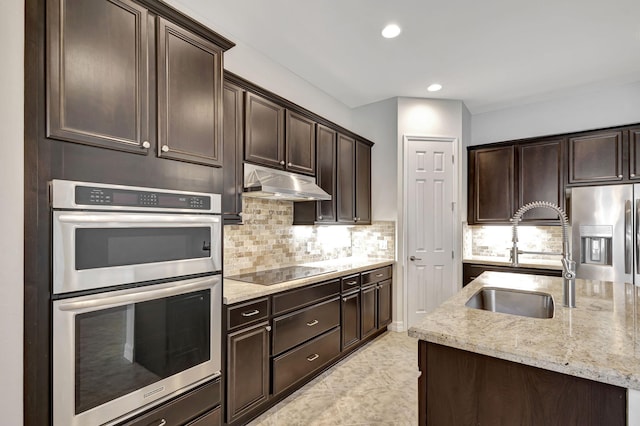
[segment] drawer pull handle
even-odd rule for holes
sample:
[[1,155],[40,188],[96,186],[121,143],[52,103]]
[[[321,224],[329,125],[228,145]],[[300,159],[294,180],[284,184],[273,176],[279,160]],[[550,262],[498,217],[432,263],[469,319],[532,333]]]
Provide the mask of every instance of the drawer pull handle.
[[307,323],[306,322],[307,326],[311,327],[316,325],[320,322],[316,319],[315,319],[312,321]]
[[309,357],[307,357],[307,361],[311,362],[314,361],[319,358],[319,355],[316,353]]
[[163,417],[157,424],[157,426],[164,426],[168,423],[167,422]]
[[352,281],[346,282],[347,285],[351,286],[357,284],[357,280]]
[[261,312],[258,310],[255,310],[251,311],[243,312],[241,315],[244,317],[250,317],[258,314]]
[[381,273],[376,274],[376,278],[377,276],[378,278],[383,276],[385,274]]

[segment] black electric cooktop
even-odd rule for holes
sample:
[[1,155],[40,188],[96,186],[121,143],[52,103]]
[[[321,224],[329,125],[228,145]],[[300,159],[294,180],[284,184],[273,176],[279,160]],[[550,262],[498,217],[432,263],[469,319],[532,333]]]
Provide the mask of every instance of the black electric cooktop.
[[336,271],[335,269],[331,269],[319,267],[299,266],[291,266],[287,267],[257,272],[242,274],[227,277],[227,278],[250,283],[262,285],[271,285],[284,282],[313,276]]

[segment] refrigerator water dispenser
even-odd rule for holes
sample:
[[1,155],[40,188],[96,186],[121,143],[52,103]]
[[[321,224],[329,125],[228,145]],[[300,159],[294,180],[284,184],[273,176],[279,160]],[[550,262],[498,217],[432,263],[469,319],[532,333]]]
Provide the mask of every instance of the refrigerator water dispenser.
[[581,252],[581,263],[586,264],[603,265],[612,266],[612,258],[611,253],[613,233],[613,226],[593,225],[581,225],[579,228],[580,232]]

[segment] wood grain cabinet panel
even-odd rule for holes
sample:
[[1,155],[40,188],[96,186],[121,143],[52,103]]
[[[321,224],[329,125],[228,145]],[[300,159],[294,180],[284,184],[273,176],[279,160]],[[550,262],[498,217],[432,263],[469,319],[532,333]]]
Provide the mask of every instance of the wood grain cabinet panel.
[[357,224],[371,224],[371,147],[367,144],[361,141],[357,141],[356,144],[354,169],[355,167],[355,186],[356,190],[355,199],[355,215]]
[[356,143],[355,139],[339,133],[338,132],[337,141],[337,221],[341,223],[354,223],[356,218],[355,203],[355,186],[354,177],[355,147]]
[[149,36],[147,25],[148,10],[129,0],[96,1],[76,0],[47,0],[48,35],[47,40],[47,74],[48,80],[47,113],[47,137],[68,141],[144,154],[148,152],[149,124],[149,66],[148,62]]
[[622,131],[594,132],[586,135],[569,138],[569,183],[595,183],[609,181],[620,181],[624,178],[623,167],[623,138]]
[[221,128],[222,116],[222,50],[214,44],[162,18],[158,18],[159,25],[158,54],[158,155],[162,157],[214,166],[222,166]]
[[377,294],[377,290],[376,285],[369,285],[371,286],[361,288],[361,340],[367,337],[377,330],[377,302],[376,298]]
[[[316,208],[316,222],[336,222],[336,201],[337,197],[336,184],[336,179],[337,161],[336,154],[337,132],[325,126],[317,124],[317,150],[316,160],[317,162],[316,175],[317,184],[326,192],[332,196],[332,200],[321,201],[315,202]],[[298,206],[294,205],[294,209]]]
[[635,180],[640,179],[640,129],[635,128],[629,130],[629,149],[630,153],[629,158],[629,176],[630,180]]
[[[517,185],[517,208],[534,201],[548,201],[564,209],[565,199],[563,188],[564,162],[563,150],[564,142],[563,138],[545,141],[517,145],[518,172]],[[523,217],[523,222],[532,221],[559,221],[558,215],[548,209],[535,208],[525,213]]]
[[470,216],[468,219],[471,224],[493,223],[508,222],[515,212],[514,205],[514,183],[515,149],[513,145],[478,149],[470,151],[470,180],[469,197]]
[[382,329],[392,322],[392,279],[378,283],[376,296],[377,304],[377,329]]
[[223,179],[223,191],[221,199],[223,219],[227,223],[236,223],[241,221],[242,208],[243,174],[242,162],[243,158],[243,130],[244,92],[242,88],[229,82],[225,81],[223,87],[223,144],[224,156]]
[[315,175],[316,171],[316,125],[315,121],[287,109],[286,114],[286,149],[285,168],[289,171],[311,175]]
[[270,376],[269,359],[269,330],[268,321],[255,325],[227,335],[227,391],[226,398],[227,410],[226,419],[229,423],[268,400],[269,396],[269,380]]
[[342,335],[341,342],[343,351],[360,341],[361,325],[360,319],[361,305],[361,298],[360,291],[356,291],[342,296],[341,305],[341,310],[342,320],[341,325]]
[[244,160],[270,167],[282,169],[285,163],[284,115],[286,111],[283,107],[260,96],[251,92],[246,92],[245,103],[245,133]]

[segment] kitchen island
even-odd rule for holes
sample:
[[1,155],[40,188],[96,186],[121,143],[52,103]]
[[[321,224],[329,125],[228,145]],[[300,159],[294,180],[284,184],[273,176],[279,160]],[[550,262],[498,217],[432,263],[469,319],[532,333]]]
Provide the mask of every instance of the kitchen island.
[[[637,287],[627,284],[576,279],[577,308],[570,309],[562,306],[562,278],[492,272],[486,272],[432,312],[420,323],[409,330],[410,336],[420,339],[419,352],[422,375],[419,382],[421,399],[420,412],[421,424],[444,418],[459,424],[490,420],[488,424],[538,424],[546,419],[548,425],[560,419],[579,419],[592,423],[600,415],[607,419],[607,424],[619,424],[628,419],[628,424],[637,424],[637,397],[640,386],[640,336],[639,292]],[[542,319],[492,312],[465,306],[466,302],[483,287],[504,288],[546,293],[554,298],[555,310],[552,318]]]

